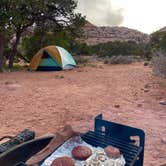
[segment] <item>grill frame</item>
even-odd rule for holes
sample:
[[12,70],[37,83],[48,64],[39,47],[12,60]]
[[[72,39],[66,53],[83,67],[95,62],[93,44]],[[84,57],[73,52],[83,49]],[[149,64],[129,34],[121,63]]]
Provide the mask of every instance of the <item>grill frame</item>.
[[[86,142],[92,145],[97,146],[103,147],[103,148],[108,145],[112,145],[120,149],[121,153],[123,154],[126,161],[128,160],[128,157],[126,157],[126,153],[124,152],[123,148],[130,151],[134,151],[134,155],[135,155],[130,162],[125,165],[128,166],[143,166],[144,156],[144,152],[145,134],[143,130],[120,124],[108,121],[102,119],[102,113],[95,118],[95,124],[94,131],[88,131],[87,133],[81,134],[82,139]],[[16,165],[20,162],[20,166],[25,166],[24,161],[25,163],[28,159],[41,150],[45,147],[46,147],[53,137],[54,136],[46,136],[46,137],[34,139],[21,144],[1,154],[0,155],[0,165],[7,166]],[[135,141],[131,140],[130,137],[132,136],[138,136],[139,138],[139,145],[134,145]],[[105,129],[105,131],[102,130],[103,126]],[[98,141],[95,143],[96,138]],[[120,146],[123,145],[122,147]]]
[[[107,146],[108,145],[112,145],[120,149],[121,153],[123,154],[126,161],[126,166],[143,166],[144,156],[144,154],[145,134],[143,130],[129,126],[124,125],[104,120],[103,119],[102,114],[99,114],[95,119],[95,124],[94,131],[89,131],[83,135],[82,134],[82,139],[88,143],[95,146],[99,146],[103,148]],[[135,144],[137,140],[134,140],[130,138],[133,137],[138,137],[139,139],[139,145],[135,145]]]

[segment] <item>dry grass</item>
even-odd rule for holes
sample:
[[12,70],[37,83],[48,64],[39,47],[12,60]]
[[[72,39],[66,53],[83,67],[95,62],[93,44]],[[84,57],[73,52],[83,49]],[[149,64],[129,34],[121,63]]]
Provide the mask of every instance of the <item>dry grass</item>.
[[130,64],[134,62],[135,62],[135,60],[133,56],[124,56],[120,55],[118,56],[114,56],[106,58],[104,61],[105,64]]
[[166,78],[166,54],[165,54],[161,52],[157,52],[157,53],[154,57],[153,55],[152,62],[152,68],[154,73],[159,76]]

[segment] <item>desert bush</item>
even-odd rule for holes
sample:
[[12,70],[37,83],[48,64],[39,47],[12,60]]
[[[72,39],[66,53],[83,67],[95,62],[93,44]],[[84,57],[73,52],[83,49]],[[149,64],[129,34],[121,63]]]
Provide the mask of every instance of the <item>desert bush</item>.
[[120,55],[118,56],[114,56],[105,58],[104,63],[107,64],[130,64],[136,61],[134,57],[130,56],[124,56]]
[[166,53],[159,51],[155,53],[155,56],[154,54],[151,61],[153,72],[157,75],[158,75],[162,77],[165,77],[166,79]]
[[146,47],[142,44],[140,44],[133,42],[129,41],[125,42],[115,41],[116,42],[111,42],[96,44],[98,45],[91,46],[92,53],[100,56],[104,57],[108,56],[109,57],[117,55],[117,56],[120,55],[128,56],[129,55],[133,55],[142,56],[144,53],[144,47]]
[[32,58],[37,52],[37,51],[46,46],[53,45],[61,46],[62,47],[68,50],[71,50],[68,48],[70,48],[71,36],[67,33],[64,31],[54,32],[50,33],[46,32],[42,32],[42,30],[38,28],[36,28],[34,32],[31,36],[28,36],[24,37],[20,46],[20,52],[22,52],[24,58],[25,58],[30,61]]
[[90,62],[90,59],[88,57],[82,56],[74,56],[74,58],[77,64],[86,64]]
[[149,64],[148,60],[147,62],[146,60],[144,63],[144,66],[148,66]]
[[164,31],[162,32],[158,31],[152,34],[151,35],[150,42],[149,43],[152,49],[153,48],[157,49],[161,49],[165,51],[166,51],[166,32]]
[[9,69],[7,65],[4,66],[5,70],[5,71],[9,72],[7,71],[13,71],[13,72],[17,71],[21,71],[21,70],[25,69],[25,66],[22,66],[18,64],[14,64],[12,69]]
[[89,55],[88,56],[92,54],[92,50],[90,45],[89,47],[86,43],[81,43],[77,41],[76,43],[75,41],[75,44],[71,50],[74,54],[76,54],[83,55],[81,54],[85,55]]

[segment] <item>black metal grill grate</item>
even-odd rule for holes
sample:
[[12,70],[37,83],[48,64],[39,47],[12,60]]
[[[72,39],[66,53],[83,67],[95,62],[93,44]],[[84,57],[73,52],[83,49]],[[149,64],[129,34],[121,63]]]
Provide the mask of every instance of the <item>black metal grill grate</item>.
[[126,166],[132,166],[135,162],[139,156],[140,152],[142,151],[142,147],[139,146],[139,147],[130,143],[126,142],[123,140],[117,138],[109,137],[103,133],[98,133],[90,131],[88,132],[82,136],[82,139],[88,143],[94,146],[98,146],[104,148],[108,145],[111,145],[120,149],[121,155],[122,153],[124,157],[126,162]]

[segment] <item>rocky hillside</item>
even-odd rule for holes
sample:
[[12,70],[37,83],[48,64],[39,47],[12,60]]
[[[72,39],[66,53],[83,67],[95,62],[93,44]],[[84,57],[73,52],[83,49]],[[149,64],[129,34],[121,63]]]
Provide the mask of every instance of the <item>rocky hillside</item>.
[[84,39],[81,39],[82,42],[86,42],[89,45],[94,45],[99,43],[103,43],[111,41],[134,41],[138,43],[147,43],[149,40],[149,35],[143,33],[136,30],[131,29],[124,27],[108,27],[102,26],[104,27],[99,27],[94,25],[89,22],[87,22],[84,27]]
[[166,32],[166,27],[164,27],[162,28],[155,32]]

